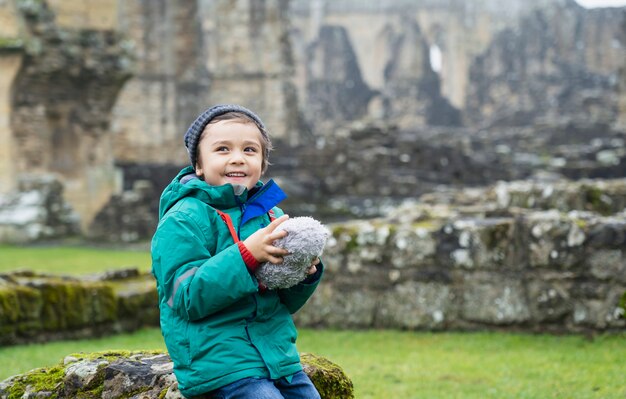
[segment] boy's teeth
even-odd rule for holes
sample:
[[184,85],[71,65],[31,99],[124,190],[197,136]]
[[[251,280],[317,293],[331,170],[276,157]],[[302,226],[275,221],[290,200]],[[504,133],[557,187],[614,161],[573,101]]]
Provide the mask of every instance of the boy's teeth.
[[228,173],[227,176],[232,177],[243,177],[246,175],[243,173]]

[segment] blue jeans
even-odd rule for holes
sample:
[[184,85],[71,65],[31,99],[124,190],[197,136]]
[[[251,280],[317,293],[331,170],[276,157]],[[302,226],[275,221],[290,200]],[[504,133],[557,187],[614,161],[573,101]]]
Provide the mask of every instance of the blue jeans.
[[319,394],[307,375],[302,370],[293,375],[291,384],[284,378],[277,380],[272,380],[261,378],[245,378],[220,388],[212,393],[214,399],[321,399]]

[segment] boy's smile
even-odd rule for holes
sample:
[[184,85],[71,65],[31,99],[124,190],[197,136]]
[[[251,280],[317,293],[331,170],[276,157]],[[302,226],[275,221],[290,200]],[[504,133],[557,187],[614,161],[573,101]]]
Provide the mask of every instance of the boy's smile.
[[226,184],[243,185],[249,189],[253,188],[261,177],[263,161],[263,147],[261,141],[261,133],[254,123],[245,123],[235,120],[225,120],[210,124],[206,127],[198,145],[198,162],[196,166],[196,174],[209,184],[215,186],[220,186]]

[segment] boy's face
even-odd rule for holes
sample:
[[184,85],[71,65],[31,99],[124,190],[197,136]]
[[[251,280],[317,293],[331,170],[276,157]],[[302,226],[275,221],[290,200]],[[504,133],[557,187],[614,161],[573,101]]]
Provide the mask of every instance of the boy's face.
[[196,174],[201,177],[210,185],[219,186],[229,183],[235,185],[243,185],[251,190],[261,177],[263,161],[263,148],[261,142],[261,133],[254,123],[245,123],[235,120],[225,120],[210,124],[205,129],[198,146],[198,161],[196,167]]

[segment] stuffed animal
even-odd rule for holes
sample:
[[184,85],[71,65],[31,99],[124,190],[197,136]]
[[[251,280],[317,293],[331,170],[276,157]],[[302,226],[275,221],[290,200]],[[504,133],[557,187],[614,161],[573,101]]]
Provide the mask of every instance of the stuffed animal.
[[307,272],[313,260],[321,255],[329,234],[328,230],[318,221],[310,217],[295,217],[287,220],[279,225],[275,231],[287,230],[288,235],[283,238],[274,241],[273,245],[286,249],[291,253],[284,256],[282,264],[263,263],[255,273],[258,280],[270,289],[288,288],[297,284],[307,278]]

